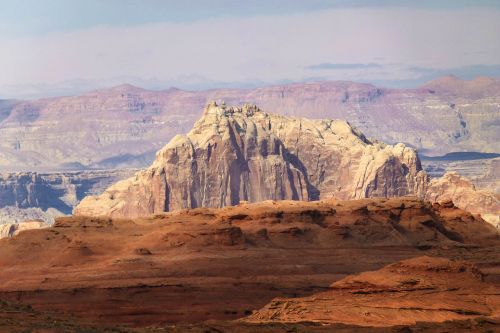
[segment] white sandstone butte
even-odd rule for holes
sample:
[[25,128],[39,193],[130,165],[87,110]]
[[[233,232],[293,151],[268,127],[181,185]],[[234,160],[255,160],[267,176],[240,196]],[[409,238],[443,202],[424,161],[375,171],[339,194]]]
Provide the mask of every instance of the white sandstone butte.
[[390,197],[424,193],[428,178],[421,166],[416,151],[402,144],[388,145],[368,138],[344,120],[316,120],[278,115],[261,111],[257,106],[229,107],[211,102],[206,107],[202,116],[187,135],[177,135],[167,145],[157,152],[155,161],[150,167],[110,187],[102,195],[86,197],[74,210],[75,215],[123,217],[135,217],[186,208],[205,207],[220,207],[237,204],[241,201],[256,202],[266,200],[316,200],[334,197],[341,199],[354,199],[370,197]]

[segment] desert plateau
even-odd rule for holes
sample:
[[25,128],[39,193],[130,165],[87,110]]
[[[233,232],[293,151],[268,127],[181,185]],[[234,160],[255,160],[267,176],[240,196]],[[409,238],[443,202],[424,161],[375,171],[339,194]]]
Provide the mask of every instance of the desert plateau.
[[0,0],[0,333],[500,333],[500,23],[500,3],[488,0],[391,1],[341,0],[192,0]]
[[[349,326],[419,326],[420,322],[441,323],[446,321],[481,320],[488,327],[495,324],[498,316],[498,286],[500,279],[498,263],[499,239],[497,230],[488,223],[448,203],[442,205],[425,203],[415,198],[340,200],[332,199],[314,202],[286,201],[266,201],[254,204],[245,203],[225,208],[197,208],[133,219],[80,217],[60,218],[52,228],[25,232],[0,242],[3,252],[0,262],[2,266],[0,298],[9,304],[28,305],[43,314],[49,313],[60,321],[70,314],[83,323],[93,322],[111,326],[127,324],[136,327],[160,326],[167,323],[181,325],[215,320],[243,330],[256,323],[261,325],[306,322],[306,326],[345,324]],[[34,320],[33,327],[44,327]]]

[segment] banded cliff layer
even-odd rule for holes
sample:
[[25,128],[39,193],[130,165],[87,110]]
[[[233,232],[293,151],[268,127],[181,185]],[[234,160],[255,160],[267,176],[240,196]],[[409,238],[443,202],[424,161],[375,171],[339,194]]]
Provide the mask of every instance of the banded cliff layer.
[[[56,217],[70,214],[75,206],[79,203],[81,199],[88,195],[101,193],[108,187],[119,180],[129,177],[134,174],[136,170],[130,169],[123,169],[119,170],[103,170],[72,172],[48,173],[25,172],[11,173],[0,173],[0,238],[11,236],[23,229],[45,227],[53,224]],[[25,221],[36,221],[27,223]]]
[[425,200],[433,202],[441,202],[452,201],[456,206],[475,214],[480,214],[482,218],[498,228],[500,227],[500,194],[494,192],[489,190],[477,188],[471,181],[455,172],[448,172],[441,177],[431,180],[428,185],[425,194]]
[[18,234],[22,231],[28,230],[46,228],[50,225],[43,221],[26,221],[21,223],[14,223],[0,224],[0,238],[12,237]]
[[295,322],[344,323],[365,326],[387,326],[401,324],[414,325],[418,322],[425,322],[467,319],[476,316],[495,318],[500,319],[500,298],[498,285],[484,283],[484,276],[477,267],[466,262],[452,261],[442,258],[417,257],[387,266],[377,271],[363,273],[345,278],[332,284],[328,291],[301,298],[280,298],[274,300],[262,309],[253,313],[250,317],[242,320],[259,323],[266,322]]
[[186,133],[200,116],[200,111],[209,100],[225,100],[228,104],[255,103],[264,109],[285,115],[299,116],[316,119],[345,119],[368,135],[390,143],[404,142],[429,155],[443,154],[453,151],[472,151],[499,152],[500,134],[498,116],[500,105],[500,81],[489,78],[479,78],[465,82],[451,75],[431,82],[417,89],[386,89],[367,84],[348,82],[326,82],[280,85],[247,90],[243,89],[222,89],[194,92],[172,89],[161,91],[151,91],[127,85],[95,91],[79,96],[51,98],[32,101],[0,101],[0,168],[16,171],[22,169],[96,166],[100,167],[147,166],[156,152],[177,133]]
[[87,197],[73,210],[76,215],[124,217],[133,217],[185,208],[208,207],[220,207],[237,204],[241,201],[256,202],[266,200],[316,200],[326,198],[353,199],[371,197],[391,197],[424,192],[428,177],[422,170],[416,151],[401,144],[393,146],[369,140],[344,120],[314,120],[284,116],[263,112],[255,106],[229,107],[212,102],[205,109],[203,115],[187,135],[178,135],[156,154],[156,159],[148,169],[139,172],[133,177],[113,185],[100,195]]
[[100,193],[106,188],[117,181],[128,177],[134,174],[137,170],[129,169],[122,169],[120,170],[104,170],[73,172],[47,173],[28,172],[8,173],[0,173],[0,209],[6,207],[14,207],[20,209],[35,208],[39,208],[45,212],[49,209],[56,210],[64,214],[70,214],[74,206],[85,196]]

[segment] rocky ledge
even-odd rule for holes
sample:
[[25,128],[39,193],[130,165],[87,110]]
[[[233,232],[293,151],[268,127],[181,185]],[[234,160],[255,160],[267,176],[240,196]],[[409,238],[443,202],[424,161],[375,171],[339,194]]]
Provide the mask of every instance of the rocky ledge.
[[425,195],[425,199],[432,202],[442,202],[453,201],[455,205],[472,213],[476,214],[480,214],[482,218],[496,227],[500,227],[500,195],[491,191],[483,189],[479,189],[468,179],[455,172],[448,172],[440,178],[432,179],[428,185]]
[[50,226],[50,225],[43,221],[26,221],[19,223],[12,223],[0,224],[0,238],[8,237],[12,237],[18,234],[22,231],[27,230],[46,228]]
[[[477,264],[485,275],[485,283],[499,283],[500,277],[498,267],[499,239],[497,230],[481,219],[450,204],[443,205],[426,203],[415,198],[401,198],[340,201],[331,199],[313,202],[293,201],[268,201],[221,208],[201,208],[164,213],[135,219],[97,218],[75,216],[58,218],[52,228],[25,231],[14,237],[0,240],[0,267],[9,267],[0,271],[0,299],[32,306],[36,311],[66,313],[89,322],[146,326],[177,322],[198,323],[209,319],[226,320],[245,317],[278,297],[304,297],[329,290],[332,283],[352,274],[376,270],[397,261],[424,255],[468,260]],[[342,291],[350,305],[345,311],[352,311],[360,299],[374,297],[381,286],[388,286],[372,304],[382,306],[382,299],[392,302],[387,310],[367,309],[368,305],[358,311],[376,313],[383,311],[394,322],[406,323],[410,315],[417,312],[414,294],[422,299],[422,317],[436,320],[459,317],[458,310],[463,309],[466,318],[489,313],[481,304],[477,296],[470,296],[475,303],[465,307],[466,295],[459,303],[453,303],[462,289],[446,292],[440,289],[444,285],[428,279],[417,271],[397,277],[361,285],[355,289]],[[465,295],[481,291],[486,298],[487,287],[474,277],[469,277],[469,266],[465,266],[465,272],[456,276],[462,281],[477,284],[477,289],[464,289]],[[389,297],[397,279],[404,289],[394,289],[398,299]],[[447,310],[431,310],[426,298]],[[446,306],[439,301],[440,295],[451,302]],[[394,315],[398,306],[403,309],[401,318]],[[453,280],[449,288],[463,288]],[[429,285],[437,290],[422,288]],[[363,275],[361,281],[369,281]]]
[[417,257],[387,266],[379,270],[347,277],[332,284],[328,291],[301,298],[283,298],[275,299],[263,308],[243,320],[251,322],[319,322],[324,324],[341,323],[368,326],[414,325],[418,322],[443,322],[449,320],[462,320],[477,317],[490,318],[498,318],[500,314],[500,298],[498,285],[484,283],[481,271],[474,265],[461,261],[453,261],[443,258]]

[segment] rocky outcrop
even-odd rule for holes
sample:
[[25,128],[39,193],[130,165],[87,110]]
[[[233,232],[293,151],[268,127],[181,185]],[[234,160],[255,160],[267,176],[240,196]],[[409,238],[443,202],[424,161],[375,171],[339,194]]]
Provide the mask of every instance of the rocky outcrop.
[[[431,204],[411,197],[385,199],[381,198],[341,201],[332,199],[311,202],[295,201],[268,201],[252,204],[244,203],[219,209],[201,208],[164,213],[132,220],[75,216],[59,218],[51,228],[23,232],[12,238],[0,239],[0,299],[31,305],[33,309],[54,314],[61,313],[110,326],[150,326],[157,330],[162,324],[179,322],[190,323],[211,320],[230,320],[247,316],[276,297],[305,297],[327,290],[332,283],[352,274],[376,270],[389,264],[413,257],[425,255],[464,259],[474,262],[486,273],[485,281],[500,282],[498,266],[499,231],[478,217],[450,205]],[[454,315],[461,309],[489,315],[479,300],[487,296],[488,288],[474,277],[470,278],[470,265],[452,267],[449,272],[432,271],[432,267],[448,267],[431,265],[428,273],[421,269],[401,273],[401,289],[390,292],[399,277],[387,281],[387,290],[383,279],[376,286],[382,291],[376,305],[383,299],[390,303],[389,314],[405,313],[418,315],[421,308],[423,315],[437,314],[432,320]],[[442,290],[444,283],[427,277],[438,276],[450,278],[448,293]],[[347,289],[345,300],[359,300],[371,295],[362,293],[351,295]],[[352,291],[378,291],[365,283]],[[266,330],[253,327],[247,332],[276,332],[273,326]],[[430,301],[444,308],[431,310]],[[461,298],[460,303],[452,303],[459,293]],[[240,332],[226,327],[222,332]],[[421,304],[408,303],[418,299],[422,300]],[[401,298],[391,298],[396,292]],[[300,331],[315,331],[307,328]]]
[[49,173],[24,172],[16,173],[0,173],[0,227],[7,233],[8,228],[17,228],[21,222],[33,220],[42,221],[48,226],[54,224],[54,219],[71,213],[74,207],[85,195],[99,194],[107,187],[119,180],[126,178],[134,174],[136,170],[130,169],[116,170],[91,171],[73,172]]
[[21,208],[13,206],[8,206],[0,208],[0,238],[7,237],[11,237],[23,230],[44,228],[53,225],[55,221],[55,218],[64,216],[64,214],[53,208],[49,208],[45,211],[38,207]]
[[[462,176],[469,179],[476,187],[489,190],[497,194],[500,194],[500,157],[476,158],[468,159],[463,157],[453,158],[430,158],[420,155],[422,167],[431,178],[436,178],[441,177],[448,172],[456,172]],[[458,154],[463,155],[468,153]],[[488,155],[486,154],[479,154],[482,155]]]
[[344,120],[311,120],[303,118],[287,117],[264,112],[252,105],[237,107],[219,106],[214,101],[206,107],[202,116],[187,135],[178,135],[156,154],[156,159],[151,167],[138,173],[133,177],[115,184],[99,196],[88,196],[74,210],[75,215],[133,217],[185,208],[206,207],[220,207],[237,204],[241,201],[257,202],[264,200],[315,200],[334,197],[341,199],[402,196],[423,191],[427,178],[421,167],[416,151],[401,144],[393,146],[368,139]]
[[492,191],[477,189],[471,181],[455,172],[449,172],[440,178],[432,179],[427,188],[425,195],[425,199],[432,202],[443,202],[452,201],[456,206],[475,214],[480,214],[483,219],[498,227],[500,223],[500,195],[496,194]]
[[475,179],[473,180],[481,187],[492,191],[499,195],[500,195],[500,158],[497,158],[487,161],[486,165],[485,172]]
[[186,133],[200,116],[200,111],[209,100],[225,100],[228,104],[255,103],[265,110],[270,110],[279,114],[317,119],[345,119],[358,128],[369,137],[374,137],[389,143],[403,142],[431,156],[456,151],[471,151],[498,152],[499,133],[498,128],[498,111],[500,104],[500,84],[498,80],[483,78],[467,81],[462,81],[455,77],[447,77],[416,89],[386,89],[367,84],[348,82],[322,82],[281,85],[251,89],[220,89],[192,92],[175,89],[160,91],[151,91],[127,85],[95,91],[79,96],[50,98],[33,101],[6,101],[0,104],[0,168],[7,168],[11,170],[43,168],[61,169],[67,167],[146,167],[150,162],[149,158],[176,134]]
[[[0,209],[6,207],[12,210],[12,214],[16,210],[22,209],[37,208],[46,211],[50,209],[59,211],[63,214],[69,214],[77,203],[84,197],[88,195],[101,193],[104,189],[117,181],[128,177],[134,174],[137,170],[129,169],[123,169],[121,170],[87,171],[77,172],[45,173],[28,172],[10,173],[0,173]],[[3,221],[0,217],[0,223]]]
[[26,222],[18,223],[0,224],[0,238],[8,237],[12,237],[18,234],[22,231],[27,230],[46,228],[50,226],[50,225],[43,221],[24,221]]
[[5,224],[17,224],[26,221],[33,220],[37,220],[42,221],[49,225],[53,225],[56,217],[58,217],[66,215],[54,208],[49,208],[45,211],[38,207],[20,208],[13,206],[7,206],[0,208],[0,225]]
[[412,325],[419,321],[424,322],[442,322],[450,320],[463,320],[481,316],[495,318],[500,314],[500,298],[497,285],[484,283],[481,271],[475,266],[463,261],[453,261],[443,258],[418,257],[387,266],[379,270],[347,277],[332,284],[329,291],[302,298],[278,298],[243,320],[256,323],[269,322],[301,322],[306,321],[319,322],[323,324],[340,323],[364,326],[376,326]]

